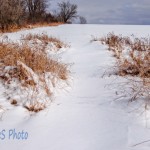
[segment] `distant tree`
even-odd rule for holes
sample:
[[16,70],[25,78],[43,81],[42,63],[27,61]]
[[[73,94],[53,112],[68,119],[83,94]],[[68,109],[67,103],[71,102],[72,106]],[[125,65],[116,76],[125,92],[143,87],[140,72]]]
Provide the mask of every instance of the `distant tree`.
[[14,24],[19,25],[20,22],[22,18],[24,10],[24,1],[22,0],[0,0],[0,26],[1,30],[7,30],[9,27],[10,26]]
[[29,15],[29,19],[30,21],[35,22],[38,20],[39,20],[44,16],[46,12],[46,8],[48,7],[48,0],[25,0],[27,8],[27,11]]
[[68,1],[66,2],[62,1],[64,2],[58,3],[59,10],[60,8],[58,15],[58,20],[62,22],[67,23],[71,22],[71,20],[78,17],[77,14],[77,8],[78,8],[76,4],[72,4]]
[[44,19],[45,22],[49,23],[53,22],[57,22],[57,18],[52,14],[50,13],[46,13]]
[[85,17],[81,16],[79,17],[80,23],[81,24],[87,24],[87,21]]

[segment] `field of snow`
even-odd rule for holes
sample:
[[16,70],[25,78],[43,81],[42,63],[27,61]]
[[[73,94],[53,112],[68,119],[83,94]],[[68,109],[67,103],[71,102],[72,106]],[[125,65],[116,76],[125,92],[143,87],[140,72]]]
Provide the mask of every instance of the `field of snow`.
[[[39,150],[43,149],[44,150],[150,150],[150,141],[149,116],[150,114],[146,113],[141,113],[143,110],[142,103],[138,104],[136,102],[132,103],[128,103],[128,101],[113,101],[116,97],[115,93],[118,89],[107,85],[113,83],[116,78],[115,76],[106,76],[102,78],[105,71],[112,67],[115,61],[110,52],[108,51],[106,46],[102,45],[98,42],[91,42],[93,36],[96,37],[101,37],[112,31],[118,34],[126,35],[130,36],[132,34],[140,37],[143,36],[148,36],[150,33],[150,26],[135,26],[103,25],[63,25],[55,27],[46,27],[20,31],[15,33],[7,33],[8,38],[14,41],[19,41],[22,35],[25,35],[29,33],[45,33],[50,36],[54,36],[69,44],[71,46],[58,54],[63,61],[63,62],[71,64],[71,75],[69,85],[65,89],[56,91],[54,100],[47,109],[31,116],[27,110],[21,107],[7,107],[8,110],[4,113],[2,115],[0,123],[0,150],[32,150],[34,149]],[[19,132],[23,131],[28,133],[28,138],[23,140],[19,140],[7,137],[14,132]],[[6,89],[4,89],[0,84],[0,105],[3,103],[8,103],[4,95]],[[122,81],[121,76],[116,79]]]

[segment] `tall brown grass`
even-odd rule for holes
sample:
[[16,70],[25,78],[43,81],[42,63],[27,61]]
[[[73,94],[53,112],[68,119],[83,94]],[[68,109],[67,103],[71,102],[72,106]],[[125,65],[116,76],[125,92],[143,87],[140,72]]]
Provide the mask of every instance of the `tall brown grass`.
[[[117,74],[127,79],[127,82],[120,83],[121,86],[118,86],[124,91],[125,95],[128,95],[132,101],[138,98],[144,98],[150,100],[150,39],[148,38],[138,38],[133,35],[131,36],[133,37],[125,37],[121,35],[115,35],[114,33],[110,33],[106,36],[101,38],[94,38],[93,41],[99,41],[103,44],[108,45],[108,50],[112,51],[114,56],[117,58],[116,61],[115,70],[117,70]],[[130,88],[130,91],[126,90],[127,86],[129,90]]]
[[[35,72],[39,74],[46,72],[50,72],[54,73],[61,79],[67,79],[67,65],[60,63],[57,61],[49,58],[41,51],[35,51],[31,50],[31,48],[26,45],[21,45],[21,46],[18,44],[8,44],[0,43],[0,56],[1,62],[3,62],[5,66],[17,66],[17,62],[20,61],[25,64]],[[23,78],[24,80],[24,77],[23,76],[19,77],[22,79]]]
[[50,38],[47,34],[27,34],[26,36],[22,36],[22,40],[27,41],[27,42],[30,41],[38,40],[42,42],[42,44],[48,45],[46,44],[51,43],[52,43],[59,49],[63,47],[68,47],[68,45],[57,38],[51,36]]
[[[14,43],[7,43],[2,41],[1,43],[0,41],[0,80],[4,83],[8,85],[11,84],[12,79],[17,79],[20,83],[22,87],[33,89],[32,96],[31,95],[29,99],[33,99],[31,98],[34,97],[33,102],[32,100],[28,101],[28,104],[25,104],[24,107],[31,111],[37,112],[45,108],[46,106],[47,101],[44,100],[43,102],[37,100],[36,92],[39,87],[37,86],[42,86],[49,97],[51,97],[52,93],[50,88],[47,86],[49,86],[47,80],[50,80],[51,83],[55,84],[52,78],[45,78],[45,74],[49,73],[52,74],[53,78],[66,81],[68,78],[69,72],[68,65],[63,63],[58,60],[48,57],[46,53],[43,53],[44,49],[38,50],[34,49],[30,46],[24,42],[20,44]],[[44,35],[42,36],[38,35],[34,36],[30,35],[31,38],[35,38],[34,37],[47,42],[52,42],[57,41],[57,39],[53,40],[53,38],[48,38],[48,36]],[[17,102],[14,98],[11,102],[13,104],[17,104]]]
[[25,24],[20,26],[16,25],[10,25],[8,29],[6,30],[1,31],[0,29],[0,33],[15,32],[22,30],[31,29],[41,27],[53,27],[58,26],[63,24],[65,23],[57,22],[50,23],[43,22],[41,23],[29,24]]

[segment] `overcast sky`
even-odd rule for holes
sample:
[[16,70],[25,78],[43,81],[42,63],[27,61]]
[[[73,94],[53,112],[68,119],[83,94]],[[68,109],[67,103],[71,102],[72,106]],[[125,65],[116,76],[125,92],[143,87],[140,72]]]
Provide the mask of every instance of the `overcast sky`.
[[[88,23],[103,24],[150,24],[150,0],[70,0],[70,2],[71,2],[78,5],[78,14],[85,16],[88,22]],[[61,2],[61,0],[51,0],[53,1],[51,7],[51,9],[54,8],[53,5],[57,6],[56,5],[57,2]]]

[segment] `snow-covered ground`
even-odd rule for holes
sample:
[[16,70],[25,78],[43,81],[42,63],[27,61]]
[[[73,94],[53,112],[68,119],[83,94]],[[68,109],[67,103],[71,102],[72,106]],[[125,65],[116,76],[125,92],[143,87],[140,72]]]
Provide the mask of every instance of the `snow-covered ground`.
[[[63,51],[59,54],[63,61],[63,62],[71,64],[71,81],[68,86],[68,87],[63,90],[58,90],[55,96],[55,99],[52,103],[49,108],[41,112],[31,116],[27,110],[21,107],[15,107],[7,110],[3,115],[0,123],[0,150],[32,150],[34,149],[39,150],[43,149],[44,150],[150,150],[150,141],[139,145],[135,144],[150,140],[150,131],[148,121],[148,112],[141,115],[142,107],[138,109],[138,104],[134,103],[130,104],[126,101],[113,101],[116,96],[115,94],[116,88],[107,87],[106,85],[113,83],[116,78],[115,76],[106,76],[102,78],[102,76],[107,68],[111,68],[113,65],[115,60],[112,56],[110,52],[106,50],[106,46],[102,45],[98,42],[90,42],[93,36],[101,37],[112,31],[118,34],[129,35],[134,34],[139,37],[146,36],[150,33],[150,26],[121,26],[99,25],[63,25],[56,27],[46,27],[29,30],[19,31],[21,32],[7,34],[10,39],[18,42],[22,35],[30,33],[46,33],[50,36],[54,36],[69,44],[71,47],[65,51]],[[8,133],[11,129],[15,129],[17,133],[23,130],[28,133],[28,139],[26,140],[9,139],[8,137]],[[6,89],[1,88],[0,103],[8,103],[3,95]]]

